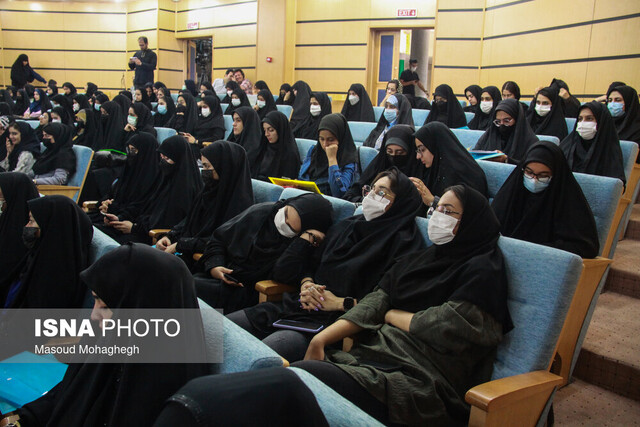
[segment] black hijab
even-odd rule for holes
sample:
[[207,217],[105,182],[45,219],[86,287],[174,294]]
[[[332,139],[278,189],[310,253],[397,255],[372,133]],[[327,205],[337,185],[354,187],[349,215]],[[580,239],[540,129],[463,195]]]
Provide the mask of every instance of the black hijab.
[[626,183],[622,153],[618,136],[611,116],[605,104],[595,101],[582,105],[579,112],[586,108],[591,110],[597,121],[597,131],[595,137],[589,141],[583,139],[576,130],[578,122],[577,121],[571,134],[561,141],[560,147],[566,158],[570,171],[617,178]]
[[612,89],[610,88],[607,94],[607,100],[612,91],[618,91],[623,96],[625,107],[625,114],[620,117],[614,118],[615,124],[620,140],[624,140],[633,141],[640,144],[640,103],[638,99],[638,94],[636,90],[630,86],[618,86]]
[[277,107],[272,94],[271,93],[268,88],[267,89],[263,89],[259,91],[258,96],[263,98],[265,102],[265,106],[257,110],[260,119],[263,120],[267,114],[273,111],[277,111]]
[[39,101],[34,100],[29,106],[30,113],[32,113],[40,111],[42,113],[52,108],[50,102],[46,93],[43,89],[35,89],[34,93],[37,92],[39,96]]
[[304,120],[298,122],[297,126],[291,126],[293,134],[297,138],[310,139],[312,140],[317,138],[318,132],[318,127],[323,117],[331,114],[332,110],[331,101],[326,93],[320,92],[313,92],[311,97],[316,99],[320,105],[321,109],[319,115],[315,116],[311,115],[309,110],[309,116]]
[[87,98],[91,98],[98,90],[98,86],[95,84],[91,82],[87,82],[86,89],[87,87],[85,95]]
[[[89,102],[87,96],[80,94],[76,94],[73,98],[73,100],[77,102],[79,105],[79,111],[83,109],[88,109],[92,108],[92,107]],[[73,103],[72,101],[72,105],[73,107]],[[74,114],[76,113],[74,110]]]
[[102,140],[102,128],[99,117],[101,113],[96,111],[92,108],[88,108],[79,111],[76,115],[78,126],[76,136],[73,141],[75,145],[83,145],[96,150]]
[[40,156],[41,148],[40,144],[32,127],[25,121],[15,122],[19,129],[21,136],[21,140],[19,144],[15,146],[9,156],[9,171],[13,171],[16,168],[20,154],[25,151],[30,152],[36,160]]
[[157,112],[154,116],[154,127],[169,127],[168,124],[174,116],[176,111],[176,107],[174,102],[171,96],[159,97],[164,100],[166,104],[167,110],[165,114],[159,114],[158,109],[159,104],[153,109]]
[[[133,102],[133,97],[132,93],[128,90],[123,90],[118,93],[118,94],[123,96],[129,100],[129,102]],[[115,97],[114,98],[115,100]]]
[[[73,123],[73,118],[75,114],[73,110],[73,105],[72,98],[61,94],[57,94],[50,98],[50,102],[58,104],[52,111],[56,108],[61,108],[66,112],[63,116],[63,123],[69,124]],[[70,120],[70,123],[68,123],[64,120]]]
[[[450,128],[459,128],[467,125],[466,115],[465,114],[451,87],[447,84],[443,84],[438,86],[434,92],[434,101],[430,112],[424,123],[425,124],[436,121],[443,123]],[[439,96],[447,100],[445,101],[435,102],[435,96]]]
[[184,80],[184,81],[186,89],[185,90],[189,92],[194,98],[197,97],[198,93],[195,81],[190,79]]
[[0,217],[0,283],[5,282],[17,263],[23,258],[27,251],[22,239],[23,228],[29,220],[29,210],[26,202],[40,196],[34,183],[26,174],[13,172],[6,173],[0,173],[0,188],[6,203],[3,207]]
[[[295,100],[295,96],[292,92],[292,86],[286,83],[285,83],[280,86],[278,99],[276,101],[276,105],[290,105],[292,106]],[[291,92],[290,97],[287,101],[284,100],[284,96],[285,96],[287,92]]]
[[136,129],[136,133],[141,132],[145,132],[150,134],[156,137],[156,131],[154,128],[154,122],[153,117],[149,109],[142,103],[134,103],[131,107],[135,111],[137,118]]
[[15,102],[10,93],[8,89],[2,89],[1,91],[0,89],[0,94],[2,97],[2,102],[7,104],[10,108],[10,111],[8,115],[12,115],[13,113],[13,107],[15,103]]
[[471,85],[464,89],[465,99],[467,92],[471,92],[476,99],[476,105],[469,104],[462,109],[466,112],[471,112],[476,114],[479,109],[480,105],[480,101],[482,92],[482,88],[478,85]]
[[[380,151],[367,167],[361,174],[359,180],[355,182],[343,197],[346,200],[357,203],[362,201],[362,187],[365,185],[371,185],[375,177],[380,173],[395,166],[400,172],[409,177],[416,177],[425,182],[428,172],[416,157],[416,153],[414,131],[413,127],[406,125],[395,125],[385,135]],[[385,152],[388,145],[394,145],[402,147],[407,153],[405,156],[390,156]]]
[[51,89],[52,91],[52,95],[57,95],[58,93],[58,89],[56,80],[50,79],[47,84],[47,87]]
[[63,169],[69,172],[70,177],[76,172],[76,157],[72,147],[72,130],[69,126],[59,123],[50,123],[42,129],[54,138],[55,142],[52,147],[46,149],[34,164],[33,171],[35,175],[42,175],[46,173],[54,171],[57,169]]
[[145,92],[148,90],[146,89],[151,89],[151,95],[150,95],[147,93],[148,98],[150,102],[157,102],[157,97],[154,91],[153,90],[154,86],[153,83],[149,82],[147,82],[143,87]]
[[254,85],[254,88],[260,90],[266,90],[270,91],[270,90],[266,82],[262,80],[258,80]]
[[[369,96],[366,90],[362,84],[357,83],[351,85],[347,93],[347,98],[344,103],[341,113],[347,118],[347,121],[364,122],[375,122],[375,118],[372,104]],[[349,100],[349,92],[354,91],[359,98],[359,101],[353,106]]]
[[202,101],[210,110],[210,114],[207,118],[199,114],[196,126],[193,135],[197,140],[201,141],[209,139],[210,140],[216,131],[216,129],[221,129],[223,136],[225,131],[224,120],[219,98],[214,95],[212,96],[208,95],[203,97]]
[[145,87],[142,87],[137,90],[140,90],[141,96],[141,100],[139,101],[134,101],[133,104],[140,103],[144,104],[150,111],[154,108],[151,105],[150,100]]
[[[346,119],[342,114],[335,113],[325,116],[320,123],[317,130],[327,130],[335,136],[339,143],[337,154],[338,167],[342,168],[346,165],[358,162],[357,150]],[[311,155],[311,161],[307,172],[311,181],[315,181],[323,177],[328,177],[328,158],[319,141],[318,141]]]
[[108,116],[102,115],[100,117],[102,129],[102,141],[96,149],[100,150],[105,149],[115,149],[123,152],[124,136],[125,134],[123,122],[123,114],[120,106],[114,101],[108,101],[100,105],[107,112]]
[[253,108],[246,106],[240,107],[233,113],[239,116],[243,124],[243,130],[239,135],[235,135],[233,131],[229,134],[228,141],[237,143],[243,147],[248,154],[249,162],[252,166],[257,159],[260,143],[262,136],[262,126],[257,113]]
[[[568,134],[567,126],[565,119],[561,100],[558,94],[558,89],[554,87],[542,88],[536,95],[528,109],[527,113],[527,120],[535,134],[540,135],[548,135],[557,137],[561,142]],[[552,104],[550,112],[544,117],[539,115],[535,109],[539,94],[549,98]]]
[[[396,94],[392,95],[397,101],[397,105],[398,113],[394,125],[401,124],[409,125],[409,126],[414,127],[411,104],[405,96],[397,92]],[[390,125],[383,114],[382,114],[375,128],[371,132],[363,144],[365,146],[375,148],[376,143],[381,134],[386,131],[389,125]]]
[[9,306],[11,308],[81,308],[87,288],[79,280],[79,273],[88,265],[89,248],[93,234],[93,228],[88,217],[74,201],[64,196],[55,195],[32,199],[26,203],[40,229],[40,235],[35,245],[0,285],[0,293],[3,306],[10,286],[19,279],[21,283],[20,288]]
[[[539,140],[526,120],[526,116],[520,103],[514,99],[508,99],[500,101],[499,105],[495,108],[490,121],[491,125],[480,138],[473,150],[481,150],[490,151],[499,150],[508,156],[510,162],[518,162],[523,158],[528,148],[533,144]],[[492,121],[496,116],[496,111],[503,111],[516,120],[515,124],[511,126],[510,132],[502,136],[500,129],[503,125],[500,127],[495,126]]]
[[52,108],[51,112],[56,114],[60,117],[61,123],[71,127],[72,126],[73,126],[74,121],[75,113],[71,116],[66,109],[60,106],[56,107]]
[[17,92],[17,97],[15,103],[13,107],[13,114],[17,116],[24,116],[24,114],[29,107],[30,103],[26,90],[20,88]]
[[122,115],[122,127],[124,128],[127,123],[127,118],[129,110],[132,104],[131,99],[121,94],[119,94],[113,98],[112,102],[116,103],[119,107],[121,111]]
[[474,111],[475,115],[473,119],[468,124],[469,129],[476,130],[486,130],[491,128],[496,109],[502,98],[500,90],[495,86],[489,86],[482,89],[482,93],[487,92],[491,97],[493,101],[493,106],[491,111],[486,115],[480,108],[481,99],[477,98],[478,102],[476,111]]
[[483,170],[459,141],[450,129],[440,122],[434,122],[421,127],[414,135],[433,155],[432,165],[427,170],[428,175],[425,180],[426,185],[433,195],[442,196],[448,187],[458,184],[463,184],[479,192],[487,198],[488,193],[487,182]]
[[[599,243],[595,220],[588,203],[580,187],[572,173],[560,148],[551,142],[542,141],[531,146],[523,160],[507,179],[495,197],[492,206],[502,226],[501,231],[503,235],[568,251],[585,258],[593,258],[598,255]],[[532,193],[523,185],[523,169],[531,162],[543,163],[552,170],[553,174],[548,187],[540,193]]]
[[66,87],[70,89],[70,93],[68,95],[66,94],[62,95],[68,98],[71,101],[76,94],[77,94],[77,90],[73,84],[69,82],[66,82],[62,84],[63,89]]
[[390,297],[391,307],[411,312],[418,312],[431,307],[437,307],[448,301],[466,301],[475,305],[501,323],[504,334],[513,328],[507,304],[508,292],[508,283],[502,253],[499,248],[500,225],[486,198],[472,188],[462,185],[464,195],[460,201],[464,209],[457,233],[451,242],[441,245],[433,245],[426,249],[400,259],[383,278],[379,285]]
[[296,90],[297,94],[292,105],[293,111],[290,120],[291,128],[296,136],[296,129],[304,123],[308,121],[311,116],[310,109],[310,99],[312,96],[312,92],[310,87],[305,81],[299,80],[292,86],[291,91]]
[[297,145],[286,116],[282,113],[278,111],[271,111],[262,121],[262,123],[267,123],[276,130],[279,139],[274,143],[270,143],[263,133],[258,149],[259,153],[249,153],[249,158],[255,162],[251,164],[251,177],[265,181],[270,177],[286,177],[292,179],[297,179],[301,163]]
[[[10,73],[12,84],[20,85],[20,87],[24,86],[27,82],[27,76],[30,70],[29,59],[26,54],[20,54],[14,62],[11,67],[11,73]],[[27,66],[23,65],[23,61],[27,61]]]
[[240,106],[234,106],[232,102],[232,98],[229,96],[229,104],[224,113],[226,115],[232,115],[238,109],[242,107],[251,107],[250,103],[246,94],[243,89],[239,88],[234,89],[232,95],[236,95],[240,101]]
[[[230,91],[232,92],[236,90],[236,89],[240,89],[240,86],[233,80],[229,80],[225,85],[226,91],[227,89],[227,95],[223,98],[222,103],[232,104],[231,103],[231,94],[228,93]],[[227,114],[226,111],[225,114]]]
[[581,104],[579,100],[571,94],[568,85],[562,80],[554,78],[549,86],[557,88],[558,90],[565,89],[569,94],[569,99],[560,98],[562,102],[564,109],[564,113],[565,117],[575,118],[577,117],[579,108]]

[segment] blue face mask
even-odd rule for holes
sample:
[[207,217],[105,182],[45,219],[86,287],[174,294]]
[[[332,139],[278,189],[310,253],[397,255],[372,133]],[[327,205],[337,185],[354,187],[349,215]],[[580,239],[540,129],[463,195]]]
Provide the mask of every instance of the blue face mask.
[[166,105],[158,104],[157,109],[158,113],[162,115],[163,115],[167,113],[167,107]]
[[625,113],[624,108],[624,104],[619,102],[609,102],[607,106],[613,118],[614,117],[620,117],[624,115]]
[[95,105],[94,103],[94,108],[96,111],[100,111],[101,105],[96,103]]
[[397,110],[395,109],[385,109],[384,112],[384,116],[388,123],[391,123],[396,120],[397,114]]
[[532,193],[539,193],[545,190],[550,184],[551,180],[545,183],[543,183],[534,178],[529,178],[525,175],[523,175],[523,183],[525,188]]

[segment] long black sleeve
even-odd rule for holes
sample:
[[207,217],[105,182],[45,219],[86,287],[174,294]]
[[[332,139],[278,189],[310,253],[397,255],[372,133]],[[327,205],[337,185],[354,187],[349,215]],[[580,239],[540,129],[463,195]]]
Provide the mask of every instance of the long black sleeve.
[[299,286],[301,280],[305,277],[313,277],[318,267],[323,247],[321,246],[317,248],[311,245],[307,240],[298,237],[291,243],[275,264],[273,270],[273,280],[282,283],[293,286]]
[[226,258],[226,249],[223,243],[217,239],[213,234],[206,245],[201,261],[204,266],[206,272],[210,271],[213,268],[220,266],[224,266]]

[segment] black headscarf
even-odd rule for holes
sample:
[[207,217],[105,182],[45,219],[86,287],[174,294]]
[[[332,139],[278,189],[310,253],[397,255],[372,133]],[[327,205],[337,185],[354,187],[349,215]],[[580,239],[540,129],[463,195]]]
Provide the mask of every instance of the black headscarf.
[[622,153],[618,136],[611,116],[605,104],[595,101],[582,105],[579,112],[586,108],[591,110],[597,121],[597,131],[595,137],[588,141],[583,139],[576,130],[577,122],[571,134],[561,141],[560,147],[566,158],[570,171],[602,176],[607,176],[620,179],[624,183],[626,183]]
[[203,97],[202,101],[210,110],[210,114],[207,118],[199,114],[193,136],[199,141],[211,141],[212,136],[217,132],[223,135],[225,131],[224,120],[219,98],[214,95],[212,96],[208,95]]
[[88,265],[89,248],[93,234],[93,228],[88,217],[74,201],[64,196],[54,195],[28,200],[28,207],[40,229],[40,235],[35,245],[0,285],[0,293],[3,306],[9,287],[19,279],[21,283],[20,288],[9,306],[11,308],[78,308],[82,306],[86,290],[79,278],[79,273]]
[[12,171],[16,168],[20,154],[26,151],[31,152],[34,158],[36,159],[40,156],[41,148],[40,144],[32,127],[27,122],[21,121],[15,123],[19,128],[21,139],[19,144],[15,146],[9,156],[9,171]]
[[0,217],[0,260],[0,283],[4,282],[17,264],[27,252],[27,248],[23,245],[22,234],[23,228],[29,220],[29,210],[26,202],[39,196],[36,186],[26,174],[13,172],[6,173],[0,173],[0,189],[6,202],[2,209]]
[[507,304],[508,284],[502,253],[499,248],[500,225],[486,198],[472,188],[463,185],[464,191],[462,216],[457,233],[451,242],[441,245],[434,245],[417,253],[412,253],[399,260],[380,282],[380,286],[390,297],[391,307],[411,312],[416,312],[441,305],[448,301],[466,301],[475,305],[501,323],[504,334],[513,328]]
[[114,101],[108,101],[100,105],[107,112],[108,116],[101,115],[100,119],[102,128],[102,143],[95,149],[114,149],[123,151],[124,137],[123,113],[119,105]]
[[640,104],[637,92],[634,88],[624,85],[626,86],[618,86],[612,89],[610,88],[607,94],[607,100],[612,91],[618,91],[623,96],[625,113],[623,116],[615,118],[614,119],[615,124],[620,140],[624,140],[633,141],[640,144]]
[[41,112],[45,112],[51,109],[51,104],[46,93],[43,89],[35,89],[39,96],[39,101],[34,100],[29,107],[30,112],[32,113],[40,111]]
[[59,105],[55,108],[61,107],[65,112],[64,117],[69,117],[71,123],[67,123],[63,117],[63,123],[72,124],[75,113],[73,110],[73,103],[71,97],[67,97],[62,94],[57,94],[50,98],[52,105],[54,102]]
[[10,108],[10,111],[8,115],[12,115],[13,113],[13,107],[15,103],[14,99],[13,99],[9,90],[10,89],[2,89],[1,91],[0,89],[0,94],[2,98],[2,102],[7,104]]
[[129,110],[132,104],[131,99],[121,94],[119,94],[113,98],[112,102],[116,103],[119,107],[121,111],[122,115],[122,127],[126,126],[127,122],[127,118]]
[[109,101],[109,97],[105,94],[103,92],[99,92],[95,94],[95,103],[97,103],[99,105]]
[[[361,202],[363,198],[362,193],[362,187],[365,185],[371,185],[375,177],[380,173],[394,166],[398,168],[400,172],[409,177],[416,177],[425,182],[428,172],[416,157],[416,153],[414,131],[413,127],[406,125],[395,125],[385,135],[380,151],[363,172],[361,173],[359,181],[355,182],[343,197],[343,199],[353,202]],[[407,153],[405,156],[389,156],[386,152],[387,145],[394,145],[402,147]]]
[[159,97],[164,100],[166,104],[167,110],[165,114],[160,114],[158,111],[158,105],[153,109],[157,112],[154,116],[154,127],[169,127],[168,124],[174,116],[176,111],[176,107],[174,102],[171,96]]
[[513,81],[507,81],[503,84],[502,89],[503,91],[506,90],[513,94],[515,99],[519,101],[521,97],[521,92],[519,87],[517,83]]
[[[233,80],[229,80],[225,85],[226,91],[227,89],[227,95],[223,98],[222,103],[232,104],[231,103],[231,96],[228,92],[230,91],[232,92],[236,90],[236,89],[240,89],[240,86]],[[227,114],[226,111],[225,114]]]
[[157,97],[153,89],[154,88],[153,83],[149,82],[147,82],[144,86],[144,88],[143,88],[146,93],[147,89],[151,89],[151,95],[150,95],[147,93],[148,98],[150,102],[157,102]]
[[316,99],[320,105],[321,109],[320,114],[316,116],[311,115],[309,110],[309,116],[304,120],[298,122],[297,126],[293,127],[293,121],[291,127],[293,133],[296,138],[311,139],[316,139],[318,134],[318,127],[323,117],[331,114],[332,110],[331,101],[326,93],[320,92],[313,92],[311,97]]
[[238,109],[242,107],[251,107],[251,105],[246,94],[243,89],[239,88],[234,89],[232,95],[236,95],[240,101],[240,106],[234,106],[232,102],[232,98],[229,96],[229,104],[224,113],[226,115],[232,115]]
[[[40,117],[46,116],[47,118],[47,122],[45,125],[39,124],[37,128],[35,130],[36,136],[39,141],[42,141],[43,132],[43,128],[49,124],[52,123],[51,114],[49,111],[46,111],[42,113]],[[2,147],[0,147],[0,158],[3,157],[2,154]],[[5,136],[3,134],[0,138],[0,139]],[[8,131],[6,135],[8,138]],[[0,105],[2,104],[4,103],[0,103]],[[2,115],[0,112],[0,116]]]
[[[318,131],[323,130],[328,130],[335,136],[339,144],[337,155],[338,166],[342,168],[346,165],[357,162],[357,150],[346,119],[342,114],[334,113],[324,117],[318,127]],[[319,141],[318,141],[311,155],[311,161],[307,172],[311,181],[315,181],[320,178],[328,176],[328,158]]]
[[52,123],[44,127],[43,131],[55,138],[55,142],[52,147],[45,150],[33,166],[33,171],[35,175],[41,175],[59,169],[63,169],[69,172],[69,176],[73,175],[76,170],[76,157],[72,147],[72,130],[69,126],[59,123]]
[[471,85],[464,89],[465,99],[467,92],[471,92],[475,97],[477,102],[475,106],[470,104],[464,107],[463,111],[468,112],[477,113],[480,107],[480,101],[482,92],[482,88],[478,85]]
[[312,92],[310,87],[305,81],[299,80],[292,86],[291,91],[296,90],[297,92],[295,99],[292,105],[293,111],[290,120],[291,128],[296,136],[296,128],[300,126],[311,117],[310,108],[310,99],[312,96]]
[[[563,110],[561,99],[558,94],[558,89],[554,87],[542,88],[537,94],[526,112],[527,120],[535,134],[540,135],[548,135],[557,137],[562,141],[568,134],[568,132]],[[549,98],[552,104],[550,112],[545,117],[540,116],[535,109],[539,94]]]
[[[41,399],[50,401],[52,413],[46,423],[52,425],[152,425],[167,399],[189,380],[207,374],[204,364],[139,364],[87,363],[70,365],[61,383]],[[143,245],[132,244],[122,246],[108,253],[81,274],[82,280],[112,309],[132,308],[197,309],[198,305],[192,276],[182,262],[176,257]],[[189,339],[182,338],[177,342],[177,346],[204,344],[204,334],[201,322],[189,328]],[[31,415],[40,421],[37,401],[21,409],[21,417],[26,412],[27,421]],[[149,384],[154,384],[150,391]]]
[[13,107],[13,114],[19,116],[23,116],[26,111],[29,107],[30,104],[28,95],[24,89],[19,89],[17,92],[17,97],[15,103]]
[[[499,106],[495,108],[490,121],[491,125],[480,138],[473,150],[481,150],[490,151],[499,150],[508,156],[510,162],[515,163],[519,162],[524,156],[528,148],[539,140],[533,132],[528,123],[521,104],[516,99],[507,99],[499,102]],[[494,125],[492,121],[496,116],[496,111],[504,111],[517,121],[511,127],[511,131],[503,137],[500,132],[500,128]]]
[[198,96],[198,93],[195,81],[191,80],[191,79],[184,80],[184,81],[186,89],[185,90],[189,92],[194,98]]
[[[370,98],[366,90],[362,84],[357,83],[351,85],[347,93],[347,98],[344,103],[341,113],[347,118],[347,121],[366,122],[375,122],[375,118],[373,108]],[[355,105],[351,105],[348,97],[350,91],[354,91],[359,98],[359,100]]]
[[565,99],[561,97],[563,108],[564,106],[564,113],[565,117],[575,118],[577,117],[579,108],[581,104],[579,100],[571,94],[568,85],[562,80],[554,78],[549,86],[551,87],[555,87],[559,89],[565,89],[569,94],[569,98]]
[[[394,125],[401,124],[410,125],[408,126],[414,127],[411,104],[405,96],[399,93],[393,95],[398,101],[397,107],[398,111]],[[364,146],[371,147],[375,147],[377,141],[380,136],[387,128],[390,124],[382,113],[375,128],[371,132],[363,144]]]
[[59,106],[52,108],[51,113],[55,113],[59,116],[61,121],[60,123],[64,124],[68,126],[73,126],[74,121],[75,113],[71,116],[66,109],[60,106]]
[[141,100],[139,101],[134,101],[133,104],[137,103],[141,103],[145,105],[150,111],[154,108],[151,106],[150,100],[145,87],[141,87],[136,90],[140,90],[141,96]]
[[258,96],[263,98],[265,102],[265,106],[257,110],[260,119],[263,120],[267,114],[273,111],[277,111],[277,107],[272,94],[268,89],[263,89],[259,91]]
[[[464,112],[451,87],[447,84],[443,84],[438,86],[434,92],[434,101],[430,112],[424,123],[425,124],[436,121],[443,123],[450,128],[459,128],[467,125],[467,121]],[[435,96],[439,96],[447,100],[441,104],[435,101]]]
[[[13,85],[16,85],[21,88],[27,83],[27,78],[30,73],[30,66],[28,62],[30,60],[26,54],[20,54],[14,62],[11,67],[11,71],[10,75],[11,79]],[[27,66],[23,65],[23,61],[27,61]]]
[[[78,103],[80,107],[78,111],[84,109],[88,109],[92,108],[92,107],[88,100],[87,96],[80,94],[76,94],[73,98],[74,101]],[[73,103],[72,101],[72,105],[73,107]],[[74,114],[76,113],[74,110]]]
[[[507,179],[495,197],[492,206],[502,226],[501,231],[503,235],[568,251],[585,258],[593,258],[598,255],[599,243],[595,220],[586,198],[572,173],[560,148],[551,142],[542,141],[530,147],[523,160]],[[534,194],[523,186],[523,169],[531,162],[543,163],[552,170],[553,175],[548,187],[540,193]]]
[[482,89],[482,93],[487,92],[491,97],[493,101],[493,106],[491,111],[487,114],[483,113],[480,107],[481,100],[477,97],[477,108],[474,112],[475,116],[468,124],[469,129],[476,130],[485,130],[490,129],[495,112],[496,109],[502,98],[500,90],[495,86],[489,86]]
[[66,82],[62,84],[63,89],[66,87],[70,89],[70,93],[68,95],[66,94],[63,95],[68,98],[71,101],[76,94],[77,94],[77,90],[73,84],[69,82]]
[[[131,102],[133,102],[133,97],[132,93],[128,90],[122,90],[116,96],[121,95],[128,99]],[[115,101],[115,96],[114,98]]]
[[47,84],[47,87],[51,89],[52,91],[52,95],[57,95],[58,93],[58,89],[56,80],[50,79]]
[[483,170],[459,141],[450,129],[440,122],[433,122],[422,127],[413,135],[434,155],[432,165],[427,170],[428,174],[425,180],[426,185],[433,195],[441,197],[448,187],[458,184],[463,184],[479,192],[486,197],[488,193],[487,182]]
[[270,90],[266,82],[262,80],[260,80],[256,82],[253,87],[256,89],[261,90],[266,90],[270,91]]
[[[178,98],[183,98],[186,106],[176,105],[176,112],[183,112],[182,120],[180,120],[180,116],[176,114],[173,118],[169,125],[177,131],[193,134],[195,128],[198,120],[198,108],[194,97],[188,91],[184,91],[179,94]],[[181,123],[182,121],[182,126],[177,126]]]
[[262,121],[262,123],[267,123],[275,129],[279,139],[274,143],[270,143],[263,133],[258,149],[259,153],[249,153],[249,158],[255,162],[251,164],[251,177],[265,181],[270,177],[287,177],[291,179],[297,179],[301,163],[297,145],[286,116],[282,113],[278,111],[271,111]]
[[229,134],[228,141],[236,143],[244,147],[244,148],[248,154],[249,163],[253,165],[260,150],[258,149],[262,136],[262,126],[257,113],[253,108],[246,106],[243,107],[240,107],[233,113],[239,116],[243,124],[243,130],[239,135],[235,135],[233,131]]
[[102,126],[100,122],[100,117],[101,113],[92,108],[88,108],[79,111],[76,115],[76,118],[84,118],[84,122],[81,124],[81,119],[78,123],[76,136],[73,141],[75,145],[82,145],[97,150],[102,141]]
[[156,136],[156,132],[154,128],[154,122],[153,117],[149,109],[142,103],[134,103],[131,107],[135,112],[137,117],[136,132],[144,132],[149,133],[154,136]]
[[[292,106],[295,100],[295,96],[292,92],[292,88],[290,84],[285,83],[280,86],[279,92],[280,91],[278,98],[276,101],[276,105],[290,105]],[[285,96],[287,92],[291,92],[290,97],[287,101],[284,100],[284,96]]]
[[91,98],[98,90],[98,86],[95,84],[91,82],[87,82],[85,95],[87,98]]

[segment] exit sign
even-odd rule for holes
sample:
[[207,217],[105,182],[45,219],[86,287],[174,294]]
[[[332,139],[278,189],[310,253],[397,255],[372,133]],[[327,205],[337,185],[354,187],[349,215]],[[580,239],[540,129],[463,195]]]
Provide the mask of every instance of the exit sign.
[[187,25],[187,30],[199,29],[199,22],[188,22]]
[[417,9],[397,9],[397,17],[417,17]]

